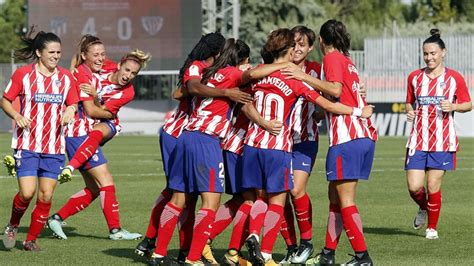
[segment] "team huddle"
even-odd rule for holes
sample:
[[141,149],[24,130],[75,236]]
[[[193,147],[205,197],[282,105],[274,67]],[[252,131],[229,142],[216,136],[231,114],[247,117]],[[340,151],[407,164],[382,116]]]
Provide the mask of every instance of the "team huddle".
[[[175,228],[179,227],[179,248],[178,263],[197,265],[207,264],[252,265],[299,264],[336,265],[335,254],[343,228],[355,253],[345,265],[373,265],[364,237],[362,222],[355,201],[358,180],[368,180],[371,170],[378,135],[370,119],[374,107],[367,104],[357,69],[349,57],[350,37],[342,21],[329,20],[320,27],[319,46],[324,57],[321,64],[306,60],[317,39],[316,34],[305,25],[271,31],[261,52],[263,63],[255,67],[249,65],[250,48],[243,40],[226,39],[218,33],[205,34],[195,46],[180,69],[178,87],[172,96],[180,102],[177,109],[160,130],[159,138],[166,184],[153,207],[145,236],[135,249],[136,254],[149,257],[148,265],[169,265],[172,261],[167,253]],[[117,63],[106,60],[104,45],[98,37],[85,35],[79,45],[79,52],[70,72],[57,66],[60,55],[60,40],[55,34],[40,32],[35,38],[25,37],[26,48],[18,50],[16,55],[21,59],[36,59],[36,63],[19,68],[13,75],[1,101],[2,110],[16,121],[12,144],[14,156],[7,156],[4,161],[11,175],[17,175],[20,192],[14,197],[11,217],[3,236],[3,243],[8,250],[14,247],[19,223],[38,187],[38,194],[27,237],[23,244],[25,250],[38,251],[37,237],[45,224],[58,238],[68,239],[62,228],[65,219],[83,210],[99,196],[112,241],[140,239],[141,234],[129,232],[121,227],[113,177],[107,167],[107,162],[100,148],[120,131],[119,109],[134,99],[134,89],[130,82],[146,64],[151,56],[139,50],[131,51]],[[458,143],[453,123],[453,113],[471,111],[472,103],[462,75],[443,65],[445,47],[437,30],[422,44],[427,67],[410,73],[407,94],[407,119],[415,122],[407,146],[406,168],[409,193],[420,207],[412,226],[420,230],[427,222],[426,239],[438,239],[437,225],[441,204],[441,179],[446,170],[454,170]],[[318,150],[318,121],[327,119],[329,148],[326,159],[329,205],[325,246],[313,257],[311,198],[306,189]],[[56,184],[69,181],[75,169],[81,171],[86,187],[72,196],[60,210],[49,217],[52,197]],[[226,252],[221,262],[213,258],[212,243],[231,223],[233,227]],[[287,246],[286,256],[278,263],[272,258],[273,248],[280,233]],[[21,103],[21,112],[15,111],[12,103],[19,96]],[[221,205],[221,193],[231,194],[231,199]],[[198,196],[202,199],[201,209],[195,211]],[[296,236],[295,215],[300,235],[299,245]],[[65,151],[69,159],[68,165],[63,168]],[[427,175],[427,193],[423,186]],[[248,257],[241,252],[245,246]]]

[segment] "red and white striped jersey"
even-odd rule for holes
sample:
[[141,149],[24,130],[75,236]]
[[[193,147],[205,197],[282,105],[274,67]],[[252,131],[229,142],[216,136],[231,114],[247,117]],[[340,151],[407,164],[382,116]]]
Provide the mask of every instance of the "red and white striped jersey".
[[243,151],[244,143],[245,138],[247,133],[250,121],[247,117],[243,112],[239,112],[235,122],[232,126],[229,132],[223,141],[223,150],[231,151],[232,152],[241,155]]
[[95,80],[96,82],[95,86],[97,89],[97,96],[101,104],[105,106],[116,118],[110,121],[116,126],[118,131],[120,130],[120,122],[118,117],[118,113],[121,108],[130,102],[134,99],[134,89],[133,84],[129,83],[124,86],[110,82],[109,78],[114,72],[100,74],[94,73]]
[[253,85],[254,95],[254,99],[253,103],[260,115],[266,120],[272,120],[276,119],[283,123],[283,127],[279,135],[275,136],[262,128],[257,124],[252,122],[249,124],[248,133],[245,140],[245,144],[257,148],[282,150],[287,152],[291,152],[293,142],[289,117],[297,97],[302,96],[314,103],[320,94],[313,90],[310,86],[303,82],[293,79],[286,79],[278,70],[267,77],[260,80]]
[[67,125],[65,132],[65,137],[77,137],[87,135],[92,129],[96,121],[88,116],[85,111],[82,102],[86,100],[93,100],[92,97],[85,93],[80,90],[79,85],[85,83],[92,84],[96,84],[94,75],[89,68],[84,64],[79,65],[76,70],[72,73],[76,81],[77,85],[77,93],[79,97],[78,109],[76,114],[74,123]]
[[26,150],[38,153],[55,154],[64,154],[65,148],[65,141],[62,133],[61,120],[63,111],[65,105],[71,105],[78,102],[78,98],[76,84],[75,80],[70,72],[64,68],[58,67],[53,75],[47,77],[40,73],[36,68],[36,64],[30,64],[16,69],[2,97],[12,102],[18,96],[20,97],[21,115],[32,120],[29,128],[23,129],[16,126],[13,132],[12,144],[11,148]]
[[[335,100],[350,107],[362,108],[367,105],[365,99],[358,94],[360,89],[358,71],[350,58],[345,56],[337,50],[324,56],[323,61],[323,68],[322,79],[332,82],[338,82],[342,84],[342,91],[340,97]],[[377,133],[371,120],[351,115],[339,115],[326,112],[326,120],[328,128],[329,144],[331,146],[348,142],[360,138],[369,138],[375,141],[377,140]],[[327,98],[331,98],[329,95]]]
[[[316,121],[312,116],[315,110],[315,105],[307,101],[304,97],[299,97],[296,102],[293,111],[291,115],[290,125],[292,125],[293,143],[295,144],[307,141],[316,141],[319,139],[318,130],[318,126]],[[316,78],[320,78],[321,69],[321,65],[317,62],[304,61],[304,66],[303,70],[308,74]]]
[[415,103],[415,111],[416,115],[406,148],[434,152],[445,151],[457,151],[459,145],[457,136],[454,125],[454,112],[447,113],[442,111],[440,105],[441,100],[447,100],[453,103],[462,103],[471,101],[471,99],[464,79],[461,74],[451,69],[446,68],[445,72],[437,78],[432,79],[425,74],[425,69],[421,69],[411,72],[408,78],[408,85],[406,102],[410,104]]
[[[230,128],[231,124],[232,109],[233,103],[230,99],[222,97],[205,97],[195,96],[193,99],[193,111],[189,118],[188,124],[185,129],[189,131],[200,131],[207,134],[216,136],[222,139],[226,136]],[[232,66],[228,66],[217,71],[213,77],[209,79],[207,86],[216,88],[217,89],[229,89],[241,85],[242,71],[237,68]]]
[[[165,122],[163,126],[163,130],[170,135],[176,138],[181,134],[185,126],[187,125],[192,106],[191,101],[193,97],[186,97],[179,100],[179,104],[177,109],[171,117],[167,120]],[[186,82],[193,78],[197,78],[201,79],[204,68],[208,67],[208,64],[204,61],[194,61],[185,72],[183,78],[182,86],[185,86]]]

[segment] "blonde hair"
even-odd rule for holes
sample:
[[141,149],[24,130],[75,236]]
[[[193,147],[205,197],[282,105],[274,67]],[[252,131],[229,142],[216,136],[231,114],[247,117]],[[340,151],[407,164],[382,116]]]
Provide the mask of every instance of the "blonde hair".
[[122,58],[119,63],[123,63],[128,60],[131,60],[136,62],[140,65],[140,69],[145,68],[146,68],[147,64],[150,60],[152,56],[151,55],[151,54],[138,49],[134,49],[123,57]]

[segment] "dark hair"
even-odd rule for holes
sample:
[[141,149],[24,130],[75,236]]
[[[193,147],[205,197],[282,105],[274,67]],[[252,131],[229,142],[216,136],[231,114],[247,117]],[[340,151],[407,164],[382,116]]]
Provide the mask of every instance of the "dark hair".
[[350,42],[350,35],[347,31],[345,25],[341,22],[333,19],[327,21],[322,25],[319,33],[325,45],[332,45],[336,49],[343,53],[344,55],[349,56]]
[[248,45],[244,42],[240,40],[236,40],[231,38],[226,41],[219,54],[219,55],[214,62],[213,65],[204,69],[204,73],[202,79],[202,83],[206,83],[218,70],[227,66],[235,66],[242,62],[244,59],[249,57],[250,53],[250,49]]
[[314,31],[311,29],[307,27],[302,25],[299,25],[294,27],[290,30],[296,35],[299,34],[300,36],[300,38],[304,36],[306,36],[308,38],[308,42],[309,46],[313,46],[314,43],[316,39],[316,35]]
[[81,58],[81,53],[87,53],[88,49],[93,45],[98,44],[103,44],[103,43],[98,37],[88,34],[84,35],[83,35],[79,43],[78,44],[78,52],[74,55],[73,60],[75,60],[73,65],[75,66],[73,67],[77,67],[85,61]]
[[272,31],[268,36],[268,38],[262,50],[263,52],[262,57],[264,57],[264,61],[269,59],[270,54],[273,60],[283,56],[287,53],[290,48],[295,46],[294,33],[287,28],[282,28]]
[[54,42],[61,43],[60,37],[51,32],[47,32],[41,31],[37,33],[34,37],[32,37],[35,30],[35,26],[32,26],[27,33],[23,36],[21,38],[22,43],[27,46],[14,51],[14,58],[19,60],[23,60],[30,61],[28,60],[38,59],[38,56],[36,54],[36,50],[42,51],[45,48],[47,44]]
[[178,80],[178,88],[182,85],[184,74],[186,70],[191,64],[194,60],[204,60],[210,57],[215,57],[219,52],[225,41],[225,39],[220,33],[214,32],[216,33],[210,33],[203,36],[188,55],[182,67],[180,68]]
[[260,49],[260,54],[263,60],[264,65],[265,64],[269,64],[273,63],[274,59],[271,53],[266,50],[265,47],[262,47],[261,51]]
[[426,39],[423,43],[423,45],[427,43],[436,43],[442,49],[446,49],[444,41],[441,38],[441,34],[439,29],[433,28],[435,29],[431,29],[430,32],[431,36]]

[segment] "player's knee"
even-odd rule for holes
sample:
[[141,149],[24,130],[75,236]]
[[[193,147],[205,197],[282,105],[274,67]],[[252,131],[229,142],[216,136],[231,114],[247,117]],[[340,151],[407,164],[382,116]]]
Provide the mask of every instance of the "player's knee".
[[306,192],[305,188],[303,187],[299,187],[295,186],[290,192],[293,199],[296,199],[302,197]]
[[52,201],[53,193],[52,191],[47,191],[41,192],[41,190],[38,194],[38,200],[44,203],[50,203]]
[[29,191],[20,191],[19,195],[22,201],[25,202],[30,202],[34,196],[35,195],[35,191],[33,190]]

